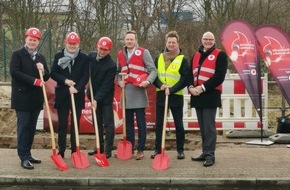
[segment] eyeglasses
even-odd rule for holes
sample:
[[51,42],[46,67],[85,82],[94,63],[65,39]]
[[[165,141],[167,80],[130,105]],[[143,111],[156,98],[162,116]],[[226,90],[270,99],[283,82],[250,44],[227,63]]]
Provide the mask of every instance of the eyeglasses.
[[214,41],[214,39],[204,38],[202,39],[205,41]]

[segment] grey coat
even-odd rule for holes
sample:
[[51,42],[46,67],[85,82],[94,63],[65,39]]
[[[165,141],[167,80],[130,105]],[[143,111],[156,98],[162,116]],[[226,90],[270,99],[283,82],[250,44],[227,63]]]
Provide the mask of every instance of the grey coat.
[[[130,83],[127,83],[125,87],[125,97],[126,109],[144,108],[148,106],[148,99],[147,92],[146,88],[140,88],[135,86]],[[143,62],[146,68],[149,75],[148,76],[147,80],[152,84],[157,76],[157,73],[155,65],[150,53],[146,48],[144,51]],[[121,78],[118,74],[117,77],[118,82],[121,81]],[[117,62],[119,72],[121,69],[119,62]],[[128,63],[129,63],[128,57],[127,54],[125,56]],[[125,53],[128,50],[124,50]]]

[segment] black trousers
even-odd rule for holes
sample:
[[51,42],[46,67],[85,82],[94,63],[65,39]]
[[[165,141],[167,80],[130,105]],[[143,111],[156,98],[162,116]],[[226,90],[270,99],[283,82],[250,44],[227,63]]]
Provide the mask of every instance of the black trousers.
[[[184,151],[184,145],[185,137],[183,121],[183,107],[169,107],[172,113],[174,121],[176,132],[176,136],[177,152],[181,153],[182,152]],[[163,128],[164,112],[165,107],[163,106],[157,106],[156,111],[156,128],[155,132],[156,136],[155,145],[155,151],[159,152],[160,154],[161,150],[162,132]]]
[[[97,105],[97,109],[96,111],[98,128],[100,147],[100,149],[101,153],[105,152],[107,156],[108,155],[111,155],[111,153],[113,146],[115,134],[114,114],[112,105],[104,105],[106,106],[101,105]],[[104,140],[104,133],[105,135],[105,143]]]
[[[70,98],[68,98],[65,103],[58,108],[57,107],[58,121],[58,141],[59,151],[60,153],[64,153],[66,149],[66,143],[68,128],[68,119],[70,113],[71,122],[70,120],[70,133],[71,149],[71,153],[75,152],[76,150],[76,143],[75,132],[73,115],[71,107]],[[82,113],[82,108],[77,108],[76,106],[76,110],[77,124],[79,130],[81,111]]]

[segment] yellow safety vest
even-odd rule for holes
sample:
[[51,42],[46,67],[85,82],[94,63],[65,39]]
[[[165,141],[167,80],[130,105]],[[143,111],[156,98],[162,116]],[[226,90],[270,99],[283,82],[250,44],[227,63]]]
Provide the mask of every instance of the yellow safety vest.
[[[159,80],[163,83],[168,84],[172,86],[176,84],[180,79],[181,76],[179,72],[184,55],[179,55],[175,57],[175,58],[165,70],[165,63],[163,54],[161,54],[158,59],[158,69],[157,67],[158,76]],[[181,89],[181,90],[175,93],[177,95],[183,95],[183,89]],[[155,89],[158,91],[160,91],[159,87]]]

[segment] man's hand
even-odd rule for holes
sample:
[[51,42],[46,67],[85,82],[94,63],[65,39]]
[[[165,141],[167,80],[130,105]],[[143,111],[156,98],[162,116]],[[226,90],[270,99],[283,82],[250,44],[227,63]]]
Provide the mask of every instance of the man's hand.
[[160,88],[161,90],[165,90],[166,88],[170,88],[172,86],[168,84],[163,84]]
[[44,73],[44,67],[42,63],[38,62],[37,64],[36,62],[37,69],[40,70]]
[[65,81],[65,85],[69,86],[70,87],[75,85],[75,82],[69,79],[66,79]]
[[197,87],[192,88],[194,87],[188,89],[190,93],[194,96],[199,96],[203,91],[202,87],[200,86],[195,86]]
[[93,110],[96,110],[97,108],[97,102],[98,101],[94,100],[92,102],[91,108],[92,106]]
[[170,95],[170,91],[169,88],[166,88],[165,91],[165,95],[169,96]]
[[73,86],[70,86],[69,88],[70,94],[73,94],[78,93],[77,89]]
[[139,85],[139,87],[141,87],[145,88],[150,85],[150,82],[148,81],[142,81]]
[[119,81],[118,85],[122,88],[126,87],[125,86],[125,81]]

